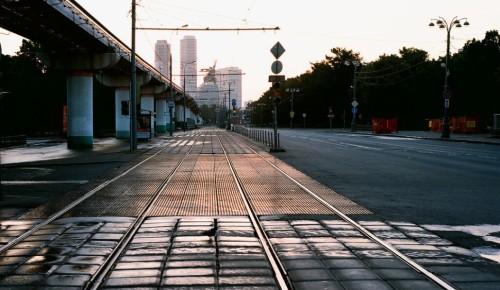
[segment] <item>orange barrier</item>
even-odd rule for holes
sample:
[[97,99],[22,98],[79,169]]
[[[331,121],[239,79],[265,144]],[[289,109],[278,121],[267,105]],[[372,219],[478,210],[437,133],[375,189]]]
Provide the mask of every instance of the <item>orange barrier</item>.
[[392,133],[397,132],[397,120],[396,118],[392,119],[376,118],[372,118],[372,132],[376,134]]
[[[475,134],[476,132],[477,126],[479,122],[479,117],[467,117],[463,116],[461,117],[453,117],[449,118],[450,132],[454,133]],[[442,125],[443,119],[433,119],[429,120],[429,130],[433,132],[442,132]]]

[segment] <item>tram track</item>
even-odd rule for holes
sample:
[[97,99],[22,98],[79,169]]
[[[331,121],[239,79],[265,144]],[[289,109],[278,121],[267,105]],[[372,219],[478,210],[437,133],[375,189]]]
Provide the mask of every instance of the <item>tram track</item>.
[[[245,183],[239,175],[237,168],[232,159],[232,154],[227,151],[234,152],[238,151],[257,156],[276,171],[333,213],[354,227],[369,239],[377,243],[420,273],[444,289],[455,289],[446,282],[416,263],[392,246],[379,238],[335,207],[328,201],[281,168],[278,162],[272,162],[269,157],[258,152],[234,135],[224,131],[215,133],[211,141],[219,140],[217,145],[221,150],[210,154],[223,154],[225,160],[250,220],[255,234],[259,240],[260,244],[269,264],[277,285],[281,289],[294,289],[293,284],[270,239],[267,235],[264,227],[259,218],[259,212],[252,201],[252,195],[248,193],[245,187]],[[188,156],[192,155],[197,142],[202,133],[190,137],[189,140],[182,140],[175,142],[177,146],[171,147],[166,146],[151,152],[149,156],[124,172],[113,178],[102,183],[79,198],[63,209],[53,214],[44,221],[38,224],[17,238],[0,248],[0,254],[4,253],[47,225],[63,216],[77,206],[114,182],[126,176],[155,157],[163,153],[169,148],[174,154],[183,155],[176,159],[176,164],[156,187],[146,203],[126,232],[103,262],[98,269],[85,284],[82,289],[100,289],[106,281],[121,255],[123,254],[147,218],[151,216],[150,214],[158,200],[185,162]],[[203,235],[217,236],[217,216],[213,220],[213,233]],[[168,253],[170,253],[175,235],[171,234]],[[180,223],[178,219],[172,231],[175,232]],[[241,144],[243,148],[235,149],[236,144]],[[216,247],[216,257],[220,254],[217,246]],[[217,274],[220,269],[217,261]],[[226,144],[232,148],[227,148]]]
[[[291,181],[302,189],[319,202],[330,209],[333,213],[337,215],[343,220],[361,232],[366,237],[380,245],[394,255],[414,269],[444,289],[449,290],[457,289],[446,281],[437,276],[420,265],[404,254],[393,246],[379,238],[359,223],[349,217],[340,210],[335,207],[294,178],[287,173],[261,154],[248,146],[249,150],[267,162],[271,166],[285,176]],[[233,136],[231,138],[239,139]],[[283,275],[287,276],[284,272]]]

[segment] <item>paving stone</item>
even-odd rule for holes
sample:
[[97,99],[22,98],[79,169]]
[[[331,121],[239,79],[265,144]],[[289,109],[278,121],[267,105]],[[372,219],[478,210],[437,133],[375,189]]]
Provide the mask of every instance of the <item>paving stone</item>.
[[298,225],[294,225],[293,227],[296,231],[309,230],[325,230],[325,229],[322,225],[315,223],[316,224]]
[[300,240],[303,242],[305,241],[308,244],[339,244],[338,240],[330,236],[328,237],[308,237]]
[[24,263],[29,264],[60,264],[66,257],[62,255],[36,255],[31,257]]
[[0,257],[0,265],[14,265],[18,264],[22,262],[27,258],[19,256],[13,257],[8,257],[2,256],[4,257]]
[[212,267],[208,268],[204,267],[206,268],[196,267],[198,268],[168,268],[164,271],[163,276],[167,277],[180,276],[206,276],[215,275],[216,273],[215,268]]
[[386,280],[417,280],[421,279],[426,280],[426,278],[422,275],[412,269],[375,269],[374,272],[383,279]]
[[379,259],[366,259],[362,260],[371,268],[376,269],[402,269],[411,268],[408,265],[399,259],[393,258],[383,258]]
[[215,261],[171,261],[166,263],[165,268],[169,269],[172,268],[188,268],[205,267],[209,268],[210,267],[215,267],[216,265]]
[[168,258],[169,261],[180,261],[207,260],[215,260],[215,255],[213,254],[178,254],[176,255],[169,255]]
[[74,255],[91,256],[107,256],[111,254],[112,253],[112,249],[108,248],[96,247],[81,247],[74,252]]
[[118,242],[116,241],[95,240],[88,240],[81,246],[84,247],[98,247],[111,248],[115,248],[118,244]]
[[[23,241],[52,241],[58,237],[58,235],[43,235],[33,236],[33,235],[28,237]],[[9,240],[13,240],[13,238],[11,239],[6,239]]]
[[392,281],[387,281],[394,289],[403,290],[413,290],[417,289],[434,290],[440,290],[444,289],[433,282],[426,280],[390,280]]
[[500,282],[500,276],[492,274],[493,273],[460,273],[458,274],[442,274],[443,277],[447,280],[451,282]]
[[43,247],[46,243],[45,241],[35,241],[31,242],[21,242],[14,247],[10,249],[39,249]]
[[329,271],[325,269],[301,269],[299,270],[292,270],[288,271],[289,276],[290,278],[293,282],[304,281],[316,281],[335,280],[335,278],[330,271]]
[[166,244],[170,243],[171,238],[169,237],[134,237],[134,239],[130,242],[133,244],[153,243],[162,243]]
[[[225,242],[225,241],[229,242],[233,242],[238,241],[243,243],[248,242],[259,242],[259,240],[255,237],[245,237],[227,236],[218,236],[217,239],[218,242]],[[211,240],[209,239],[205,237],[205,240]]]
[[353,251],[355,255],[363,259],[372,258],[393,258],[394,256],[392,253],[386,250],[355,250]]
[[453,284],[456,285],[461,288],[459,289],[478,290],[496,290],[500,289],[500,283],[496,282],[459,282]]
[[[361,290],[359,289],[366,290],[391,290],[395,289],[391,287],[387,282],[380,280],[355,280],[351,281],[340,281],[341,285],[347,290]],[[410,288],[413,289],[424,289],[429,290],[426,288]],[[395,288],[398,289],[403,289],[401,288]]]
[[268,268],[269,264],[267,260],[220,260],[219,263],[220,268]]
[[171,253],[173,255],[196,254],[215,254],[216,250],[215,248],[209,247],[202,247],[200,248],[172,248]]
[[320,250],[322,251],[316,251],[317,255],[322,259],[339,258],[357,258],[355,254],[352,252],[348,250],[328,250],[324,251]]
[[105,258],[104,256],[73,256],[68,259],[67,262],[71,264],[93,265],[102,265],[103,262],[104,264]]
[[287,270],[308,269],[323,269],[326,267],[325,266],[320,260],[316,259],[303,259],[299,260],[286,260],[282,261],[282,262],[284,266]]
[[129,249],[167,249],[169,248],[171,244],[167,242],[145,242],[141,243],[132,243],[129,245]]
[[132,269],[157,269],[161,268],[161,262],[127,262],[129,263],[124,262],[120,262],[116,264],[115,269],[119,270]]
[[147,262],[162,261],[166,258],[164,256],[158,255],[126,255],[121,257],[120,262]]
[[73,252],[75,249],[72,247],[44,247],[37,252],[38,255],[66,255]]
[[58,267],[56,265],[44,264],[35,264],[31,265],[22,265],[17,268],[14,273],[16,274],[27,275],[47,274],[53,271],[53,270]]
[[254,287],[252,288],[257,288],[261,286],[262,285],[276,285],[276,283],[273,277],[267,276],[225,276],[223,277],[219,277],[218,282],[220,286],[225,286],[248,285]]
[[359,231],[351,230],[329,230],[329,231],[333,237],[337,238],[346,237],[365,237]]
[[332,269],[332,271],[336,278],[341,281],[348,280],[378,280],[381,278],[372,271],[368,269]]
[[328,268],[335,269],[365,269],[369,268],[367,266],[362,260],[358,259],[326,259],[322,261],[324,262]]
[[159,285],[160,281],[159,277],[122,277],[118,278],[111,278],[107,279],[104,285],[107,287],[125,286],[129,289],[134,286],[154,286]]
[[299,235],[294,231],[267,231],[267,234],[269,238],[288,238],[299,237]]
[[99,265],[81,265],[83,264],[78,265],[74,264],[76,265],[63,265],[56,269],[55,273],[60,274],[67,274],[84,275],[89,274],[87,275],[92,275],[99,269]]
[[192,277],[187,276],[185,277],[167,277],[166,279],[162,279],[161,284],[161,286],[184,286],[195,287],[201,285],[212,286],[216,286],[215,277],[210,276],[202,277],[204,276]]
[[308,237],[328,237],[332,235],[326,230],[302,230],[298,229],[297,232],[299,236],[303,238]]
[[132,270],[113,270],[111,273],[110,278],[123,278],[142,277],[160,277],[161,273],[161,269],[134,269]]
[[46,276],[42,275],[10,275],[0,280],[0,285],[3,286],[25,286],[36,285],[40,283],[44,278]]
[[313,281],[299,282],[295,282],[293,283],[294,289],[299,290],[323,289],[326,290],[344,290],[344,289],[339,282],[331,280],[327,281]]
[[245,242],[243,243],[239,241],[232,241],[234,242],[226,241],[222,241],[224,242],[219,242],[217,243],[220,248],[227,247],[241,247],[241,246],[257,248],[261,248],[261,246],[262,246],[260,242]]
[[130,249],[126,250],[125,254],[129,256],[135,256],[158,255],[166,255],[168,251],[168,249],[162,248],[155,249],[153,248],[137,249],[129,248]]
[[273,276],[273,274],[270,268],[222,268],[220,269],[219,270],[219,277],[224,276]]
[[219,255],[222,254],[258,254],[263,253],[263,250],[259,247],[220,247],[219,250]]
[[368,250],[383,249],[383,247],[382,246],[378,244],[373,242],[365,243],[351,243],[347,242],[349,243],[345,243],[345,246],[352,250]]
[[278,254],[279,258],[283,260],[290,259],[312,259],[317,258],[317,257],[315,253],[311,251],[306,251],[308,252],[279,252]]
[[82,286],[89,281],[91,276],[87,275],[51,275],[45,280],[44,285],[51,286]]
[[347,250],[347,249],[343,244],[338,242],[333,242],[335,243],[311,243],[307,245],[313,250],[318,251],[343,250]]
[[281,252],[287,252],[291,251],[293,252],[304,251],[308,251],[311,249],[305,244],[300,243],[298,244],[292,244],[286,243],[288,244],[275,244],[273,245],[276,251]]
[[407,237],[402,233],[398,231],[392,230],[389,230],[385,231],[377,231],[372,233],[377,237],[385,240],[390,239],[406,239]]

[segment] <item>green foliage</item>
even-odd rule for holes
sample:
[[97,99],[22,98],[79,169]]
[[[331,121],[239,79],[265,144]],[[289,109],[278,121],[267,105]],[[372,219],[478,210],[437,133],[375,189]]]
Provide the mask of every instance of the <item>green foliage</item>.
[[[384,55],[369,63],[364,63],[357,69],[357,87],[356,94],[359,105],[358,123],[369,123],[372,118],[398,118],[399,129],[427,129],[427,119],[442,118],[444,101],[442,96],[446,71],[441,66],[441,60],[430,60],[427,52],[416,48],[403,47],[398,54]],[[307,113],[307,127],[327,127],[329,120],[327,116],[328,108],[332,106],[335,117],[334,122],[335,127],[349,126],[351,115],[354,72],[353,66],[347,66],[344,62],[361,61],[363,57],[351,50],[336,47],[331,49],[331,55],[326,55],[323,61],[311,64],[311,70],[293,78],[287,79],[282,86],[282,101],[278,108],[278,124],[285,127],[290,123],[290,93],[286,93],[286,88],[298,88],[301,92],[294,95],[295,122],[302,122],[302,113]],[[452,55],[448,65],[449,73],[448,82],[453,94],[450,103],[450,116],[476,116],[480,118],[480,130],[485,130],[487,126],[491,126],[493,113],[500,113],[500,56],[500,37],[497,30],[487,31],[483,40],[469,40],[459,52]],[[272,115],[272,91],[268,89],[256,103],[262,103],[264,124],[270,124]]]

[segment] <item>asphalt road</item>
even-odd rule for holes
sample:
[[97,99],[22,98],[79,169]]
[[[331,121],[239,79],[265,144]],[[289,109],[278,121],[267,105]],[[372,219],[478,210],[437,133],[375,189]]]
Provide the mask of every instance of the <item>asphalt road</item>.
[[283,153],[275,153],[279,158],[336,191],[370,210],[383,220],[394,221],[406,220],[419,224],[470,225],[483,224],[500,225],[500,146],[496,145],[465,143],[346,133],[336,133],[326,130],[286,130],[280,130],[281,147],[287,150]]

